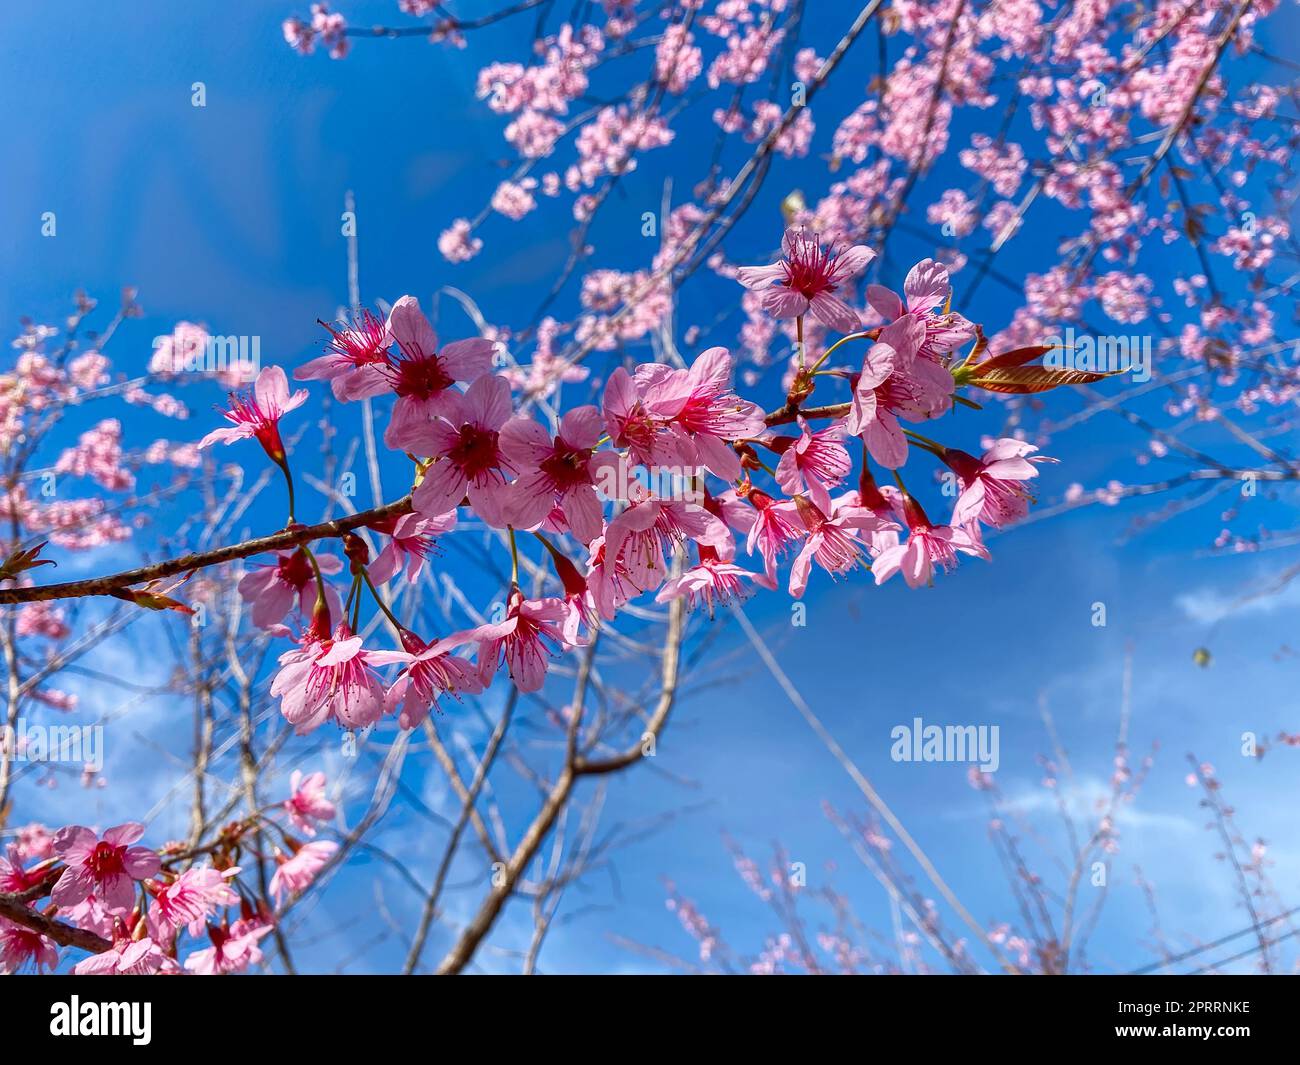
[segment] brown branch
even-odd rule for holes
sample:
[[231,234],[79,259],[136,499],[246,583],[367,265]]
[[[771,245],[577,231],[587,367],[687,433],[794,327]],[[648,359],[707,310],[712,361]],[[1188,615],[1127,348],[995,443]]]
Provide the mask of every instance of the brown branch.
[[797,406],[788,402],[784,407],[765,415],[765,424],[769,427],[792,423],[800,416],[809,420],[840,418],[846,416],[852,407],[850,402],[801,409]]
[[0,605],[110,594],[131,585],[176,575],[263,553],[294,547],[319,539],[340,537],[357,528],[411,512],[411,499],[408,495],[396,501],[369,510],[310,526],[295,525],[276,533],[205,552],[196,553],[115,574],[52,585],[18,588],[0,589]]
[[[493,926],[528,865],[534,858],[571,796],[574,785],[580,776],[618,771],[639,761],[644,756],[643,739],[625,752],[607,760],[594,762],[570,755],[547,795],[542,806],[504,866],[495,872],[493,885],[473,918],[441,961],[437,971],[439,975],[455,975],[463,971]],[[664,640],[660,695],[644,733],[656,738],[666,722],[676,697],[681,643],[684,631],[684,599],[675,599],[669,610],[668,628]]]
[[100,954],[112,949],[112,943],[96,934],[55,920],[33,909],[29,904],[32,899],[49,892],[53,885],[52,880],[37,888],[19,893],[0,893],[0,917],[40,933],[60,945],[80,948],[94,954]]

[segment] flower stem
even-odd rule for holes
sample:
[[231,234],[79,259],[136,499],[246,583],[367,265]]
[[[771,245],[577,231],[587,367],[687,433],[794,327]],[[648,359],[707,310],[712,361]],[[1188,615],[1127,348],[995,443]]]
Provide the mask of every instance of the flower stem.
[[283,457],[275,460],[282,472],[286,481],[288,497],[288,517],[286,525],[291,526],[295,524],[295,498],[294,485],[287,458]]
[[512,569],[511,582],[513,587],[518,585],[519,566],[518,549],[516,540],[515,531],[512,526],[507,526],[512,559]]
[[314,573],[317,587],[317,593],[314,613],[323,613],[327,608],[327,602],[324,591],[325,587],[322,574],[317,560],[313,553],[307,545],[303,544],[300,548],[306,555]]
[[389,620],[397,629],[399,633],[405,629],[404,625],[398,620],[388,605],[383,599],[366,570],[362,570],[362,575],[377,604]]
[[869,333],[864,331],[846,335],[829,347],[816,362],[811,369],[811,373],[816,373],[834,351],[843,344],[849,341],[857,339],[865,339],[869,338]]
[[904,433],[912,440],[932,451],[938,456],[948,449],[943,445],[927,437],[908,429],[903,429]]

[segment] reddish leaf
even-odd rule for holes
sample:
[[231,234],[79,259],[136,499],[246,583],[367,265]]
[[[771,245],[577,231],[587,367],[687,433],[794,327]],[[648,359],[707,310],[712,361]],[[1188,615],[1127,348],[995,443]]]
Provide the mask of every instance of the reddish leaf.
[[986,369],[1021,366],[1054,350],[1055,345],[1035,345],[1016,349],[993,356],[976,367],[977,372],[981,374]]
[[193,615],[195,610],[183,603],[170,597],[145,590],[123,589],[113,591],[109,594],[115,597],[147,609],[156,610],[172,610],[188,615]]
[[1122,371],[1107,373],[1060,369],[1051,369],[1039,366],[1013,366],[997,367],[985,372],[986,362],[969,384],[988,391],[1006,394],[1029,394],[1045,392],[1061,386],[1091,384]]

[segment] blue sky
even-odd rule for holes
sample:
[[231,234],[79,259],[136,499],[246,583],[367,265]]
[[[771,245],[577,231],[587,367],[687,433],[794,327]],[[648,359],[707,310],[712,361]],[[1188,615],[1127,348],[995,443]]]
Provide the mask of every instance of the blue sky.
[[[5,195],[0,198],[0,319],[15,331],[19,315],[57,322],[77,286],[110,305],[121,285],[137,285],[148,317],[125,326],[109,350],[119,371],[140,372],[154,338],[180,319],[205,322],[217,334],[261,336],[263,359],[291,367],[319,350],[319,327],[346,298],[345,249],[338,222],[346,189],[357,194],[364,301],[456,285],[472,295],[490,320],[522,326],[568,254],[562,205],[546,201],[523,229],[497,217],[486,226],[487,253],[453,268],[436,253],[435,238],[454,216],[474,214],[507,168],[500,121],[471,92],[476,69],[489,58],[519,56],[532,20],[487,30],[460,53],[415,41],[357,42],[348,61],[296,57],[280,40],[279,21],[304,6],[140,3],[126,16],[94,4],[70,4],[56,21],[41,11],[11,12],[0,48],[0,98],[16,102],[7,129]],[[912,720],[999,725],[1003,790],[1026,798],[1033,820],[1056,840],[1034,756],[1049,749],[1037,706],[1044,691],[1084,793],[1108,776],[1126,646],[1133,650],[1132,750],[1162,744],[1137,806],[1121,815],[1122,848],[1091,958],[1105,968],[1142,965],[1149,922],[1131,876],[1136,863],[1156,886],[1165,930],[1212,939],[1245,923],[1186,776],[1185,752],[1216,764],[1245,834],[1271,842],[1274,881],[1287,901],[1300,899],[1294,755],[1282,749],[1257,762],[1239,756],[1240,734],[1296,728],[1296,657],[1277,653],[1300,618],[1300,596],[1284,592],[1215,623],[1217,608],[1266,583],[1292,561],[1286,552],[1206,558],[1226,503],[1217,501],[1136,537],[1127,533],[1142,504],[1090,509],[1033,524],[992,541],[994,564],[974,562],[922,592],[813,578],[805,628],[790,627],[788,600],[772,595],[747,608],[793,682],[931,855],[967,906],[983,921],[1016,917],[963,766],[892,763],[889,729]],[[565,904],[578,917],[554,932],[542,960],[547,971],[628,970],[650,964],[610,941],[611,933],[690,956],[694,947],[665,908],[661,877],[673,879],[743,952],[754,952],[774,926],[732,871],[724,831],[762,863],[776,840],[822,884],[827,860],[839,864],[834,879],[873,928],[888,929],[887,900],[820,812],[821,802],[858,812],[863,801],[754,656],[726,661],[727,684],[685,698],[659,749],[663,763],[611,781],[606,822],[629,824],[688,806],[695,808],[617,855],[615,875],[597,875]],[[152,699],[109,735],[108,789],[20,793],[16,821],[102,818],[106,824],[154,807],[157,842],[183,830],[188,794],[164,802],[174,778],[159,750],[188,751],[189,711]],[[1040,482],[1043,502],[1057,502],[1068,484],[1156,478],[1178,464],[1132,466],[1147,440],[1118,417],[1101,415],[1056,438]],[[598,266],[642,266],[641,212],[657,209],[664,176],[689,174],[708,120],[688,119],[678,143],[644,162],[594,233]],[[302,963],[331,967],[350,952],[340,931],[379,891],[396,916],[414,914],[419,901],[379,860],[361,855],[343,871],[308,916],[317,938]],[[825,170],[783,161],[727,247],[739,261],[757,261],[775,244],[779,201],[790,186],[824,192]],[[874,42],[860,42],[816,107],[818,153],[874,72]],[[195,440],[211,426],[216,389],[186,393],[194,420],[181,426],[132,409],[126,424],[135,444],[163,435]],[[426,877],[434,855],[426,824],[400,793],[383,827],[385,841],[405,840]],[[96,668],[150,673],[151,619],[97,658]],[[706,321],[735,290],[707,280],[683,298],[678,322]],[[1242,499],[1244,527],[1286,528],[1296,500]],[[446,787],[425,753],[406,767],[403,786],[436,807]],[[968,315],[999,328],[1014,305],[1005,291],[986,281]],[[290,744],[287,766],[339,768],[332,738]],[[1049,247],[1022,237],[998,261],[1012,277],[1042,266]],[[353,970],[392,969],[405,947],[390,937],[370,945],[349,963]],[[1296,14],[1288,7],[1262,39],[1273,51],[1292,55]],[[941,191],[969,176],[938,172],[917,189],[913,222]],[[526,906],[513,907],[494,942],[515,946],[528,932]],[[353,23],[398,20],[393,3],[347,4]],[[91,571],[130,561],[126,547],[67,562]],[[890,269],[934,250],[907,237],[890,249]],[[443,727],[481,745],[482,728],[451,713]],[[970,441],[998,426],[990,411],[955,430]],[[250,529],[272,528],[281,519],[269,503],[249,513]],[[375,768],[361,760],[349,785],[362,803]],[[996,127],[997,111],[959,126],[953,140]],[[1189,252],[1171,248],[1153,267],[1168,272],[1186,267]],[[84,714],[109,697],[91,682],[80,681]],[[740,648],[744,634],[729,622],[713,655]],[[448,305],[444,336],[465,335],[471,327]],[[838,34],[827,25],[807,39],[825,53]],[[1209,642],[1214,665],[1198,670],[1191,651]],[[57,213],[58,237],[40,236],[42,212]],[[207,107],[190,106],[193,82],[206,84]],[[1091,625],[1092,603],[1106,603],[1107,626]],[[708,337],[727,344],[735,315]],[[1063,412],[1079,406],[1069,395],[1051,400]],[[433,961],[447,937],[440,931],[426,954]],[[511,960],[488,955],[484,966],[510,968]]]

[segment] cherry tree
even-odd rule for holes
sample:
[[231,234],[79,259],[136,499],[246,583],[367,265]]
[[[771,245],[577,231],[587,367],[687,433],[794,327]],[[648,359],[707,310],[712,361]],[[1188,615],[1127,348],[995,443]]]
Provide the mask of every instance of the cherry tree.
[[[472,93],[501,133],[512,170],[481,203],[452,210],[436,243],[458,327],[410,294],[361,298],[354,242],[345,311],[322,310],[317,355],[258,368],[208,366],[212,338],[201,324],[178,322],[139,376],[116,372],[105,351],[141,312],[129,289],[105,326],[86,332],[96,301],[81,294],[62,328],[26,322],[0,386],[8,524],[0,588],[9,739],[0,755],[0,965],[108,973],[294,971],[293,913],[360,852],[389,863],[420,902],[403,969],[422,972],[434,928],[447,940],[438,973],[471,967],[512,899],[532,904],[533,934],[520,964],[532,972],[567,889],[637,834],[599,831],[606,780],[646,769],[718,615],[751,594],[801,599],[811,582],[894,580],[920,593],[971,560],[990,561],[989,532],[1083,505],[1170,493],[1176,509],[1297,479],[1284,445],[1296,396],[1296,355],[1275,328],[1294,316],[1290,154],[1297,136],[1290,68],[1257,43],[1269,2],[892,2],[826,11],[799,0],[592,4],[578,24],[543,0],[460,19],[440,4],[401,0],[401,23],[362,29],[322,2],[282,23],[289,46],[344,61],[354,47],[469,49],[497,23],[535,24],[530,54],[482,59]],[[93,650],[141,623],[158,632],[176,662],[167,691],[193,703],[189,828],[185,839],[152,839],[139,818],[108,827],[8,823],[20,789],[43,778],[12,742],[24,713],[76,710],[57,683]],[[570,254],[551,285],[513,320],[495,322],[452,283],[457,266],[515,240],[542,211],[568,228]],[[429,815],[438,853],[418,875],[375,839],[410,758],[435,762],[455,801],[452,816]],[[1117,415],[1145,436],[1134,482],[1068,487],[1034,511],[1036,480],[1071,476],[1067,429]],[[636,270],[604,264],[601,235],[630,181],[663,187],[659,210],[634,214],[655,249]],[[201,424],[195,441],[134,441],[125,411],[136,405]],[[717,130],[693,173],[663,160],[690,115]],[[1152,366],[1087,346],[1124,328],[1155,338]],[[465,862],[480,872],[465,922],[445,928],[445,894]],[[301,756],[340,743],[354,761],[347,793]],[[507,774],[532,788],[520,831],[501,812]],[[911,922],[959,970],[968,958],[918,910]],[[179,393],[230,391],[219,414],[195,414]],[[96,563],[105,546],[126,544],[141,564],[120,570]],[[551,731],[542,740],[519,729],[519,707],[537,708]],[[1259,550],[1263,536],[1230,527],[1218,548]],[[782,216],[742,219],[776,184]],[[243,536],[254,501],[284,522]],[[338,487],[355,469],[370,482],[366,507]],[[44,566],[82,555],[73,579],[54,581]],[[823,105],[830,79],[847,84],[852,106]],[[977,930],[992,954],[1009,957],[1009,934]],[[62,478],[87,487],[76,499],[41,491]],[[185,507],[174,525],[149,520],[164,501]],[[1008,966],[1055,971],[1050,950]],[[472,719],[486,737],[475,751],[459,725]],[[1005,248],[1036,265],[1009,275]],[[341,424],[358,443],[335,450]]]

